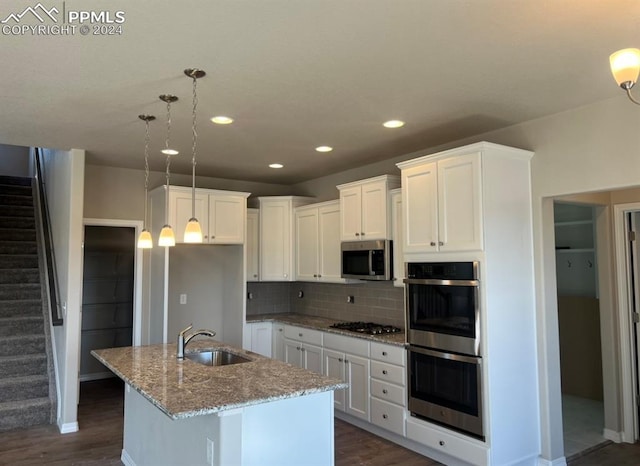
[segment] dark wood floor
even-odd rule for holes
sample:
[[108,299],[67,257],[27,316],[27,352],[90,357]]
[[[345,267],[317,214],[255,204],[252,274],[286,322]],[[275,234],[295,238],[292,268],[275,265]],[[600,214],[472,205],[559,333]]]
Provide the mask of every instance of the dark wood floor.
[[[0,433],[0,466],[40,465],[107,466],[120,466],[123,422],[123,385],[117,378],[108,380],[81,384],[81,393],[78,418],[81,431],[72,434],[60,435],[56,426],[46,426]],[[336,466],[432,466],[440,464],[337,419],[335,425]],[[640,466],[640,444],[610,444],[568,462],[569,466]]]

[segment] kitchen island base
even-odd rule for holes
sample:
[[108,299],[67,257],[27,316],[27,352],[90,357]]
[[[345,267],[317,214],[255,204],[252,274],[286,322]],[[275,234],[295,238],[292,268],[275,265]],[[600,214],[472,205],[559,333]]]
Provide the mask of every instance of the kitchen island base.
[[212,466],[287,466],[312,465],[325,466],[334,464],[334,440],[333,391],[320,392],[298,397],[279,400],[208,414],[179,419],[171,419],[129,385],[125,385],[125,409],[123,450],[121,460],[127,466],[195,465]]

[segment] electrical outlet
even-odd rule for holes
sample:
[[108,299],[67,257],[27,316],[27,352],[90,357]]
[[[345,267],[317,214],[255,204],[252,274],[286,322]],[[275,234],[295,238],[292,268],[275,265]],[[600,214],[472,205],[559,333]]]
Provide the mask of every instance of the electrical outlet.
[[354,303],[354,296],[350,295],[348,296],[347,297],[347,303]]
[[304,296],[304,294],[302,290],[299,290],[298,293],[298,298],[303,298]]
[[187,294],[180,294],[179,301],[181,305],[187,304]]

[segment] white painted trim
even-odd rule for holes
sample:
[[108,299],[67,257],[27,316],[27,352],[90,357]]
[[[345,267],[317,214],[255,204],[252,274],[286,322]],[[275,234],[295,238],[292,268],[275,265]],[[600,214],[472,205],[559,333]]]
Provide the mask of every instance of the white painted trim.
[[58,424],[59,429],[61,434],[65,434],[77,432],[79,430],[79,426],[77,421],[75,422],[60,424]]
[[538,458],[538,466],[566,466],[567,464],[565,456],[551,461],[540,458]]
[[621,398],[622,404],[620,412],[622,429],[621,434],[621,440],[625,442],[634,443],[637,436],[636,428],[638,424],[637,413],[633,400],[634,396],[633,389],[635,377],[635,369],[631,352],[631,334],[632,328],[631,315],[628,311],[630,307],[630,292],[627,281],[628,273],[626,239],[625,216],[627,212],[640,210],[640,203],[631,203],[614,205],[614,231],[616,262],[617,299],[618,306],[616,312],[618,319],[618,346],[620,357]]
[[126,451],[125,449],[122,449],[121,457],[121,461],[123,462],[125,466],[137,466],[136,464]]
[[[133,337],[133,346],[140,346],[142,342],[142,290],[143,268],[143,249],[135,248],[135,275],[134,298]],[[143,228],[143,222],[136,220],[108,219],[86,218],[83,221],[83,229],[87,226],[100,226],[123,227],[135,228],[135,237],[137,238]]]
[[603,429],[603,434],[602,434],[605,439],[610,440],[616,443],[621,443],[623,437],[622,432],[617,432],[613,430],[604,428],[606,429]]

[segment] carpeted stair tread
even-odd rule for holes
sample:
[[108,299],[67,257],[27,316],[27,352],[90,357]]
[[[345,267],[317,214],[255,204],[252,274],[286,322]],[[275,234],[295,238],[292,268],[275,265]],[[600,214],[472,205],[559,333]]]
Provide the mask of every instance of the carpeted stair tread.
[[11,377],[0,380],[0,402],[17,401],[32,398],[48,397],[49,393],[49,381],[47,375],[26,375],[28,376]]
[[22,300],[0,301],[0,318],[20,316],[37,316],[42,317],[42,303],[41,299],[26,299]]
[[0,257],[0,269],[12,269],[10,270],[19,269],[25,270],[28,269],[38,269],[39,267],[38,258],[37,254],[2,254]]
[[0,357],[0,373],[4,378],[8,377],[45,374],[47,373],[47,357],[45,353],[38,354],[6,356]]
[[25,217],[34,218],[34,208],[27,206],[12,206],[0,205],[0,217]]
[[23,186],[31,186],[32,178],[28,177],[24,177],[5,175],[0,175],[0,185],[2,186],[6,185]]
[[2,216],[0,219],[0,227],[5,228],[14,228],[31,229],[35,229],[35,218],[31,217],[9,216]]
[[41,299],[41,285],[38,283],[27,283],[23,284],[0,284],[0,300],[13,300],[36,299]]
[[10,336],[33,335],[39,335],[40,333],[44,334],[44,323],[41,316],[20,316],[18,317],[14,317],[0,318],[0,338]]
[[50,416],[51,404],[49,398],[41,397],[40,398],[0,403],[0,432],[50,423]]
[[37,284],[40,280],[40,276],[39,269],[35,268],[25,269],[20,268],[8,269],[4,269],[0,268],[0,284]]
[[4,241],[0,243],[0,254],[8,254],[12,255],[21,254],[37,254],[37,245],[36,241]]
[[0,242],[9,241],[24,242],[22,241],[35,242],[36,240],[36,233],[35,229],[27,229],[5,228],[0,224]]
[[46,343],[44,334],[40,335],[32,334],[30,335],[25,335],[4,337],[0,339],[0,356],[10,356],[34,354],[40,354],[45,352],[45,343]]
[[27,196],[32,196],[32,190],[31,186],[7,185],[0,185],[0,195],[4,195]]
[[10,194],[4,193],[0,186],[0,205],[24,206],[33,207],[33,199],[32,194],[30,188],[23,193],[18,194],[16,193]]

